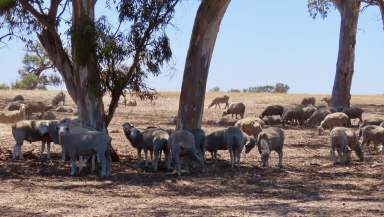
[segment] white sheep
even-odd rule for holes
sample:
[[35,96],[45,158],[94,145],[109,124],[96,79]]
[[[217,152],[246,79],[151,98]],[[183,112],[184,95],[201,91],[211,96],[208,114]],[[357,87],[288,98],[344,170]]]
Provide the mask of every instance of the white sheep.
[[252,136],[251,138],[244,133],[243,133],[239,127],[229,127],[224,133],[224,142],[226,145],[230,155],[231,167],[234,167],[235,165],[240,166],[240,159],[241,153],[244,147],[245,146],[249,144],[254,144],[256,143]]
[[19,121],[27,119],[26,118],[26,114],[25,105],[23,104],[21,104],[20,109],[16,111],[4,111],[0,112],[0,122],[3,123],[15,123]]
[[[331,132],[330,134],[331,138],[331,159],[335,165],[337,162],[344,163],[349,163],[351,159],[351,153],[352,149],[356,153],[360,160],[360,161],[364,161],[364,156],[362,147],[358,140],[358,138],[354,131],[350,129],[343,127],[335,127]],[[335,152],[339,153],[338,154],[337,157]]]
[[329,129],[331,130],[335,127],[350,127],[350,120],[348,116],[344,113],[340,112],[335,112],[337,113],[328,114],[322,122],[321,122],[319,127],[318,128],[319,135],[322,135],[325,129]]
[[237,127],[238,127],[245,133],[250,136],[254,136],[256,138],[258,135],[262,130],[262,126],[257,119],[260,119],[258,118],[251,117],[249,118],[245,118],[240,120],[236,122],[234,126]]

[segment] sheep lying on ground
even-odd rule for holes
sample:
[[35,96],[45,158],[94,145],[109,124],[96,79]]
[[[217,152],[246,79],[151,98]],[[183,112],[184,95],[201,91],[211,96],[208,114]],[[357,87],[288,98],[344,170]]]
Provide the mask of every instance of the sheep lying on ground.
[[304,112],[301,106],[298,106],[294,108],[289,108],[288,110],[284,112],[283,117],[283,121],[282,119],[283,125],[284,127],[289,121],[291,124],[296,123],[300,125],[302,125],[304,122]]
[[[354,131],[350,129],[343,127],[337,127],[332,130],[330,134],[331,140],[331,158],[334,164],[339,163],[337,162],[344,163],[349,163],[351,159],[351,151],[353,150],[362,162],[364,160],[364,156],[362,147],[358,140],[358,138]],[[338,156],[337,157],[335,152],[337,152]]]
[[245,104],[243,103],[234,103],[232,104],[231,104],[227,110],[223,112],[222,116],[224,116],[230,114],[232,115],[232,119],[234,114],[236,119],[238,114],[242,118],[244,118],[245,108]]
[[4,107],[4,111],[13,111],[20,110],[21,105],[25,103],[22,101],[12,101],[14,102],[9,102],[5,108]]
[[0,112],[0,123],[15,123],[19,121],[27,119],[26,118],[25,106],[23,103],[18,111],[4,111]]
[[71,133],[68,126],[64,124],[59,126],[59,140],[65,154],[69,156],[71,164],[71,170],[70,175],[73,176],[76,174],[77,164],[76,166],[77,156],[91,156],[95,154],[99,163],[101,164],[101,172],[100,174],[102,177],[111,175],[111,159],[110,154],[111,138],[106,133],[97,131],[88,131],[80,133]]
[[63,106],[64,104],[65,106],[65,97],[66,97],[63,91],[60,92],[52,99],[51,104],[54,106],[58,106],[61,101]]
[[41,150],[41,156],[43,155],[45,148],[45,144],[47,147],[47,158],[50,159],[50,155],[51,141],[57,144],[59,143],[56,128],[58,122],[54,121],[37,121],[26,120],[15,123],[12,127],[12,134],[14,138],[16,143],[14,147],[13,156],[12,158],[15,159],[18,157],[23,160],[22,150],[21,152],[21,147],[24,141],[34,142],[38,141],[42,141]]
[[278,115],[282,117],[282,116],[284,112],[284,107],[280,105],[269,105],[271,106],[267,106],[264,110],[260,116],[260,118],[264,118],[265,116],[269,116]]
[[259,121],[255,120],[257,119],[255,118],[249,117],[251,118],[245,118],[240,120],[236,122],[234,126],[237,127],[239,127],[242,131],[250,136],[252,136],[255,138],[257,138],[258,134],[262,131],[262,126],[261,126]]
[[229,104],[229,96],[225,95],[221,97],[218,97],[214,98],[208,107],[208,108],[212,108],[210,107],[215,106],[216,109],[217,105],[220,109],[220,105],[221,103],[225,104],[225,107],[223,108],[227,108]]
[[16,95],[12,100],[13,102],[18,101],[22,101],[23,102],[25,100],[23,96],[21,95]]
[[305,121],[305,125],[311,127],[313,127],[320,124],[322,120],[324,120],[327,115],[331,114],[331,112],[326,108],[320,108],[314,112],[309,118],[309,119]]
[[308,120],[315,111],[317,111],[317,108],[314,106],[310,104],[310,105],[307,106],[302,109],[304,114],[303,113],[303,118],[304,120]]
[[302,99],[301,104],[301,105],[306,106],[311,104],[311,105],[315,106],[316,100],[316,98],[314,97],[306,97]]
[[216,161],[217,159],[217,151],[220,150],[227,150],[227,146],[225,145],[224,136],[226,129],[218,129],[220,130],[216,130],[207,135],[206,138],[205,150],[211,153],[211,159]]
[[380,123],[381,125],[384,121],[384,119],[380,118],[370,118],[372,119],[367,119],[363,120],[363,121],[360,125],[359,127],[360,129],[364,127],[369,125],[373,125],[380,126]]
[[41,102],[33,102],[26,104],[26,109],[25,107],[27,118],[28,118],[34,113],[43,113],[47,111],[53,107],[51,106],[47,106],[45,103]]
[[72,113],[74,111],[73,108],[64,106],[59,106],[56,108],[56,112],[60,112],[61,114],[61,112]]
[[350,120],[348,116],[344,113],[340,112],[338,112],[327,115],[325,118],[321,123],[319,127],[318,126],[319,135],[322,135],[325,129],[329,129],[331,130],[335,127],[350,127]]
[[342,112],[346,114],[351,120],[354,119],[359,119],[359,124],[364,121],[362,119],[363,110],[361,108],[355,107],[351,107],[349,108],[343,108]]
[[45,112],[40,115],[40,119],[43,120],[55,120],[57,119],[55,114],[53,112],[49,111]]
[[206,135],[204,131],[205,130],[199,129],[192,129],[190,132],[194,135],[196,148],[197,148],[201,157],[205,160],[205,145]]
[[265,116],[262,120],[266,123],[264,124],[271,125],[280,124],[282,121],[281,117],[279,116]]
[[369,146],[371,142],[374,144],[375,149],[380,151],[381,148],[382,150],[382,146],[384,143],[384,128],[380,126],[372,125],[368,125],[361,128],[360,127],[359,133],[359,137],[362,138],[362,146]]
[[226,145],[230,155],[231,167],[233,168],[235,165],[240,166],[240,159],[241,153],[245,145],[251,145],[256,143],[254,139],[250,137],[249,137],[240,130],[240,128],[236,127],[230,127],[224,131],[224,139],[225,145]]
[[195,143],[195,139],[192,133],[186,130],[175,130],[171,135],[169,141],[171,148],[171,155],[176,167],[176,169],[178,176],[181,176],[181,161],[180,157],[189,158],[196,160],[201,164],[202,168],[202,170],[205,170],[204,161],[202,157],[200,155],[196,147]]
[[[278,153],[279,157],[279,167],[282,167],[283,155],[283,148],[285,136],[284,135],[284,131],[280,128],[275,127],[271,127],[269,128],[263,129],[263,130],[259,135],[256,141],[256,145],[258,146],[258,150],[261,156],[261,161],[262,159],[261,166],[264,167],[268,167],[269,156],[270,156],[271,151],[275,151]],[[248,153],[255,147],[255,145],[251,143],[248,145],[246,145],[246,149],[245,152]]]

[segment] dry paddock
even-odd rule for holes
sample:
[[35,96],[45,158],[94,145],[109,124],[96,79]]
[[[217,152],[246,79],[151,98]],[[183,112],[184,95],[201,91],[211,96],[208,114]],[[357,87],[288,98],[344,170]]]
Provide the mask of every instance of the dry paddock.
[[[60,147],[54,146],[54,159],[50,161],[37,159],[40,143],[23,144],[23,151],[31,153],[25,161],[10,161],[9,152],[14,144],[11,134],[10,125],[0,124],[0,142],[2,153],[0,157],[0,212],[2,216],[332,216],[384,216],[384,175],[383,156],[377,154],[372,150],[366,150],[366,158],[364,162],[356,162],[356,156],[350,166],[333,166],[329,159],[329,132],[322,136],[318,136],[315,129],[301,129],[293,126],[285,129],[286,135],[284,163],[285,167],[281,170],[276,167],[277,154],[273,154],[271,168],[263,169],[259,167],[259,154],[254,150],[246,156],[242,155],[241,168],[230,169],[227,152],[221,152],[221,160],[215,165],[208,161],[207,172],[203,174],[196,171],[179,179],[172,173],[167,173],[162,169],[156,173],[137,164],[136,154],[125,138],[121,129],[121,123],[128,121],[141,128],[154,125],[173,129],[172,119],[175,115],[178,107],[178,93],[160,93],[159,99],[154,103],[138,101],[138,107],[119,107],[109,129],[113,140],[113,145],[121,157],[121,163],[113,163],[113,174],[111,178],[102,180],[93,175],[84,175],[80,177],[69,177],[69,165],[59,159]],[[269,104],[292,104],[300,102],[301,98],[307,95],[241,94],[230,94],[230,102],[243,102],[247,105],[246,116],[258,114]],[[384,117],[384,96],[352,96],[352,103],[365,109],[364,117]],[[39,100],[48,101],[58,92],[50,91],[0,91],[0,108],[4,107],[7,100],[20,93],[28,100]],[[223,110],[219,109],[205,109],[204,122],[219,118]],[[206,105],[215,96],[222,93],[208,93],[206,99]],[[203,128],[208,132],[218,128],[204,124]],[[60,114],[60,118],[69,116],[72,114]],[[317,95],[317,101],[323,96]]]

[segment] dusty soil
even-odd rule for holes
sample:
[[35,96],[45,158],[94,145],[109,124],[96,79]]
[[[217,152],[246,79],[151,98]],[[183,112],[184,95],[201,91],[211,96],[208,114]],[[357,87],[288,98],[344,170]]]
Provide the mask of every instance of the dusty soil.
[[[148,126],[159,126],[173,129],[172,119],[175,115],[178,107],[178,93],[162,93],[155,103],[138,101],[138,107],[128,107],[120,106],[109,129],[110,134],[113,138],[113,145],[121,157],[121,163],[113,163],[113,176],[107,179],[99,179],[96,175],[86,174],[79,177],[69,177],[69,164],[59,159],[60,148],[56,144],[53,149],[54,156],[52,161],[42,160],[37,157],[40,149],[40,143],[23,144],[23,153],[29,153],[24,161],[13,161],[8,158],[14,143],[9,125],[0,124],[0,212],[2,216],[332,216],[384,216],[384,157],[371,149],[365,150],[366,158],[364,162],[358,162],[355,155],[350,166],[333,166],[329,159],[329,132],[319,137],[315,129],[303,129],[296,127],[285,128],[286,138],[284,153],[284,169],[276,168],[277,154],[272,155],[271,168],[265,169],[260,168],[260,156],[254,149],[249,155],[242,155],[241,168],[230,169],[227,152],[221,152],[221,159],[216,165],[208,160],[207,173],[201,173],[197,170],[178,179],[174,172],[165,172],[164,167],[156,173],[138,163],[135,152],[125,139],[120,125],[127,120],[142,129]],[[269,104],[297,104],[304,95],[242,94],[230,94],[231,102],[243,102],[247,105],[246,116],[258,114]],[[364,118],[373,117],[384,117],[384,96],[352,96],[352,103],[360,106],[365,110]],[[29,100],[49,101],[57,92],[51,91],[0,91],[0,109],[4,107],[7,101],[17,94],[22,94]],[[217,120],[221,115],[222,109],[205,109],[204,123],[210,120]],[[206,105],[214,97],[223,93],[208,93]],[[204,124],[203,128],[209,133],[218,127]],[[70,114],[60,114],[59,118],[72,116]],[[323,96],[317,95],[318,100]]]

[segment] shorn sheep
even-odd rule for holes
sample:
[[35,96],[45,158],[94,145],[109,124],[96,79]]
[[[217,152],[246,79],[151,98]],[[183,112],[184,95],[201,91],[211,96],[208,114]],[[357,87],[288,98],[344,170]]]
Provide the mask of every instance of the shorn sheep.
[[371,142],[372,143],[373,143],[376,150],[378,151],[382,151],[384,142],[384,128],[380,126],[372,125],[368,125],[363,127],[359,130],[359,137],[363,138],[362,139],[362,146],[369,146]]
[[350,107],[348,108],[343,108],[342,112],[346,114],[351,120],[354,119],[359,119],[359,124],[364,121],[362,119],[363,110],[361,108],[357,107]]
[[304,115],[303,113],[303,118],[304,120],[308,120],[315,111],[317,111],[317,108],[314,106],[310,104],[311,105],[305,106],[307,107],[302,108]]
[[189,131],[194,135],[196,148],[197,148],[201,157],[205,160],[205,146],[206,136],[205,131],[199,128],[195,128],[197,129],[193,129]]
[[230,155],[230,160],[232,169],[235,166],[240,166],[240,159],[241,153],[245,145],[251,144],[255,144],[255,140],[252,138],[243,133],[239,127],[229,127],[224,133],[224,141],[226,145]]
[[[258,150],[261,156],[261,166],[264,167],[268,167],[268,163],[271,151],[274,151],[278,153],[279,159],[279,167],[283,166],[282,161],[283,163],[283,151],[284,141],[285,137],[284,132],[281,128],[275,127],[271,127],[269,128],[263,129],[263,130],[259,135],[256,141],[256,144],[258,148]],[[248,153],[255,147],[255,145],[251,143],[248,145],[246,145],[246,149],[245,152]]]
[[154,158],[155,156],[153,166],[154,171],[157,171],[158,167],[158,163],[161,158],[161,152],[163,152],[165,156],[167,169],[170,170],[171,168],[171,160],[170,151],[169,136],[168,132],[162,129],[158,128],[154,128],[148,131],[148,133],[152,136],[150,136],[152,144],[153,144]]
[[327,115],[331,114],[331,110],[330,112],[328,108],[319,108],[305,121],[305,125],[309,127],[313,127],[320,124],[323,119],[324,121],[324,119]]
[[350,127],[350,121],[349,117],[345,114],[341,112],[337,112],[327,115],[325,118],[320,124],[320,125],[318,128],[319,135],[321,135],[323,134],[325,129],[327,129],[331,130],[335,127]]
[[217,154],[218,150],[227,150],[227,147],[224,140],[224,134],[226,130],[227,129],[219,129],[212,132],[206,136],[205,146],[205,150],[211,153],[211,159],[216,161],[217,159]]
[[61,91],[51,100],[51,104],[54,106],[58,106],[60,103],[61,101],[63,106],[64,104],[65,106],[65,97],[66,97],[63,91]]
[[373,125],[380,126],[380,123],[381,125],[384,121],[384,119],[380,118],[369,118],[371,119],[367,119],[363,120],[364,121],[360,124],[359,128],[361,128],[369,125]]
[[282,118],[279,116],[265,116],[262,120],[266,123],[264,124],[270,125],[274,125],[282,123]]
[[302,99],[301,104],[301,105],[306,106],[310,105],[310,104],[314,106],[315,106],[316,100],[316,98],[314,97],[306,97]]
[[76,162],[78,156],[91,156],[95,154],[98,161],[101,165],[101,169],[100,174],[103,177],[111,175],[111,159],[110,154],[111,138],[106,133],[97,131],[88,131],[80,133],[71,133],[68,126],[65,124],[59,125],[59,142],[62,147],[64,153],[69,156],[70,160],[71,169],[70,174],[72,176],[76,175],[77,166]]
[[[350,129],[343,127],[336,127],[330,132],[331,142],[331,160],[332,160],[334,164],[339,163],[344,163],[342,164],[349,163],[351,160],[351,151],[353,150],[359,158],[360,162],[364,160],[364,155],[362,147],[358,140],[358,138],[354,131]],[[337,155],[336,157],[336,153],[337,151]]]
[[227,108],[229,104],[229,96],[225,95],[221,97],[215,97],[212,101],[208,107],[209,108],[213,107],[214,105],[216,109],[217,105],[220,109],[220,104],[225,104],[225,107],[223,108]]
[[26,115],[25,106],[23,103],[20,107],[21,108],[17,111],[4,111],[0,112],[0,123],[15,123],[22,120],[26,119]]
[[303,125],[304,121],[304,112],[301,106],[298,106],[294,108],[290,108],[285,111],[283,115],[283,121],[282,119],[283,125],[284,127],[289,121],[291,124],[296,123],[300,125]]
[[50,159],[50,155],[51,141],[57,144],[59,143],[58,138],[56,127],[59,122],[53,121],[37,121],[25,120],[15,123],[12,127],[12,134],[16,143],[14,147],[13,156],[12,158],[14,159],[18,158],[23,159],[22,150],[21,152],[21,147],[24,141],[33,142],[40,141],[42,142],[41,147],[41,153],[40,151],[41,157],[45,150],[45,144],[47,147],[47,158]]
[[269,116],[278,115],[282,117],[282,116],[284,112],[284,107],[280,105],[269,105],[271,106],[267,106],[263,111],[260,116],[260,118],[264,118],[265,116]]
[[192,133],[186,130],[175,130],[171,135],[169,141],[171,148],[171,155],[175,165],[178,177],[179,176],[181,176],[181,161],[180,157],[186,158],[190,158],[199,162],[201,165],[203,171],[205,170],[204,161],[202,157],[200,155],[196,147],[195,143],[195,139]]
[[240,102],[241,103],[235,103],[231,104],[227,110],[223,112],[222,116],[225,117],[223,116],[231,114],[232,117],[232,119],[234,114],[236,119],[238,114],[242,118],[244,118],[245,108],[245,104]]
[[245,118],[240,120],[236,122],[234,126],[237,127],[238,127],[245,133],[250,136],[252,136],[255,138],[257,138],[258,134],[262,131],[262,126],[261,126],[259,121],[255,118],[249,117],[251,118]]

